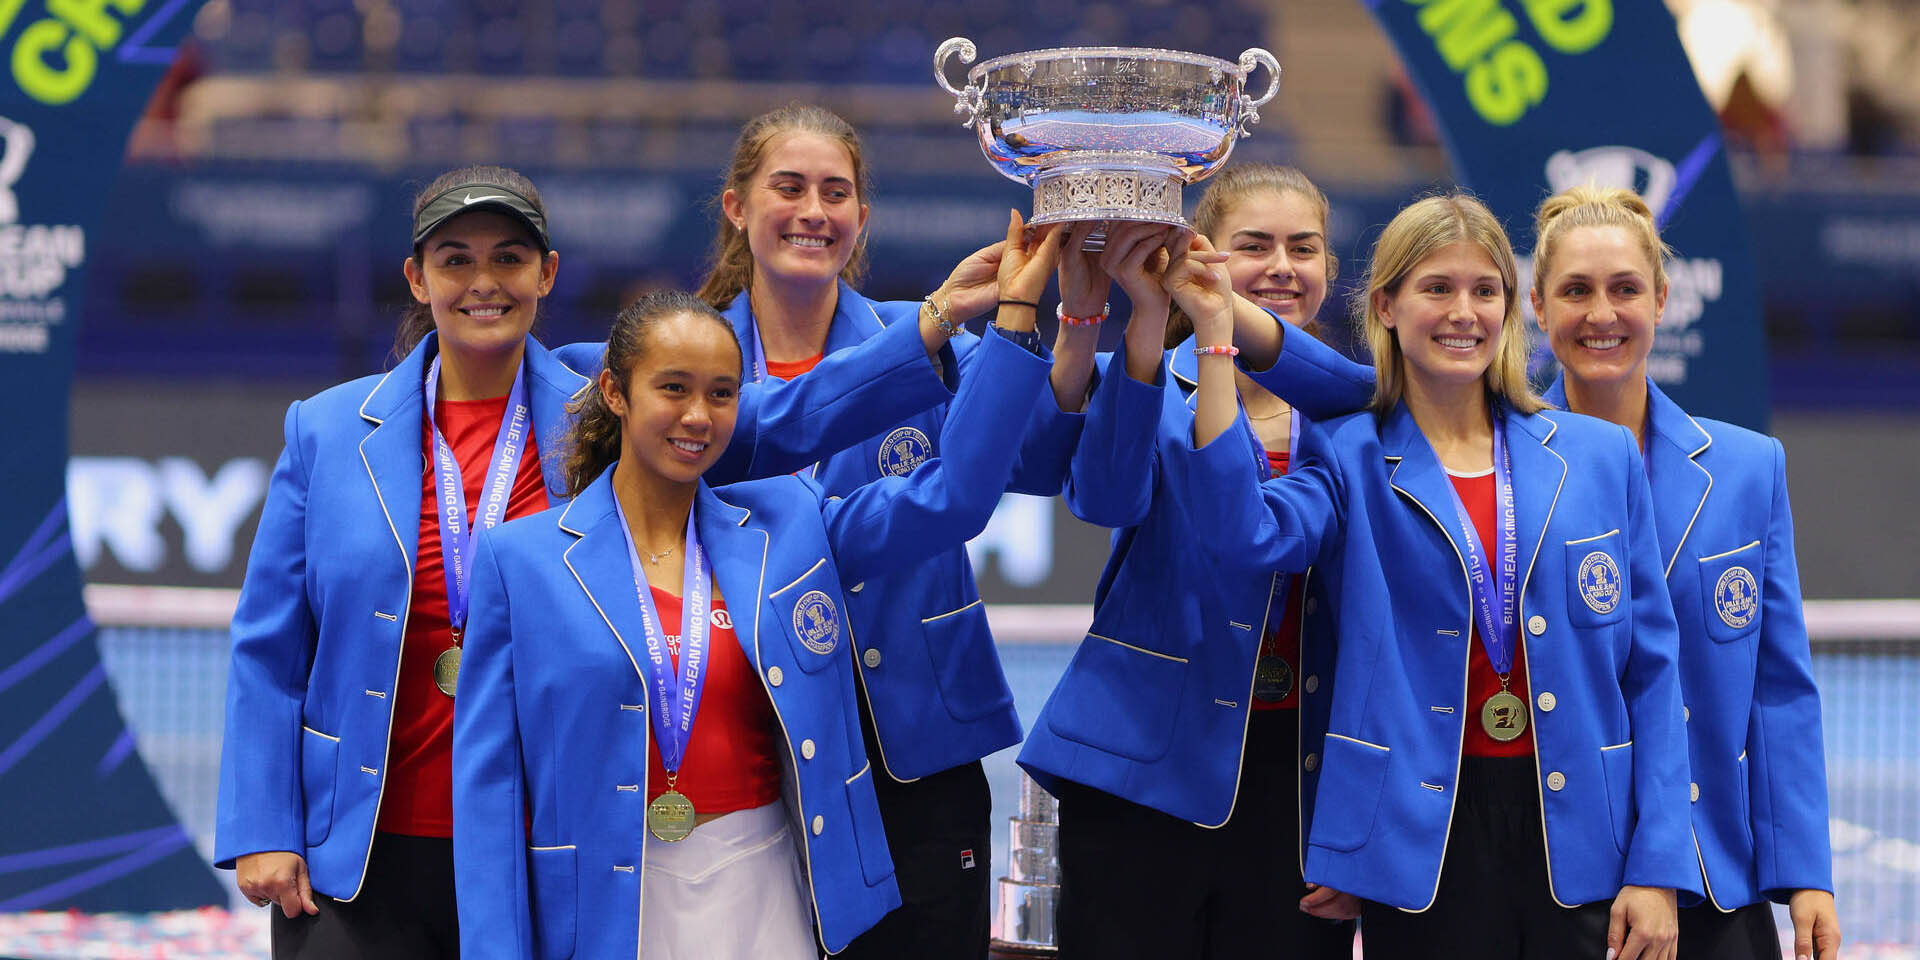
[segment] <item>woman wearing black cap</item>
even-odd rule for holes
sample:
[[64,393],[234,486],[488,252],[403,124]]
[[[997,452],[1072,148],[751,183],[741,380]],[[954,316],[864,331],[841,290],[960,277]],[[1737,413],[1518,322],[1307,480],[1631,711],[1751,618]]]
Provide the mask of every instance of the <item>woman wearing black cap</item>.
[[[552,289],[560,259],[549,241],[544,207],[533,184],[511,169],[479,165],[444,173],[415,199],[413,251],[403,267],[416,301],[397,337],[398,365],[386,374],[348,382],[292,405],[232,627],[233,647],[220,785],[215,862],[236,871],[239,890],[258,906],[277,904],[272,929],[274,957],[425,957],[458,955],[452,864],[451,730],[475,532],[562,501],[561,465],[553,456],[567,427],[566,405],[593,382],[603,344],[582,344],[550,352],[529,335],[540,299]],[[717,468],[730,478],[788,472],[897,418],[951,397],[927,358],[943,349],[946,337],[931,323],[909,325],[840,363],[821,382],[749,389],[740,398],[741,443]]]

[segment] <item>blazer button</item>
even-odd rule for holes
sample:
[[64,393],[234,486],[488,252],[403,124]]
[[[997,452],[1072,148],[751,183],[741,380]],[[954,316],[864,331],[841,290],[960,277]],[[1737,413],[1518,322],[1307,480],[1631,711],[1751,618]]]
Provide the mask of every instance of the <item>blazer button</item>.
[[1309,675],[1304,682],[1304,691],[1310,694],[1315,693],[1319,687],[1319,680],[1317,675]]
[[1683,706],[1683,722],[1690,722],[1690,708]]
[[767,674],[767,679],[769,684],[774,687],[780,686],[783,682],[784,676],[783,672],[779,666],[773,666],[768,669]]
[[1550,772],[1546,780],[1546,784],[1551,791],[1558,792],[1564,788],[1566,781],[1565,775],[1558,771]]
[[818,836],[824,831],[824,817],[817,815],[812,819],[811,826],[811,831],[813,835]]
[[865,665],[870,668],[876,668],[880,666],[883,658],[881,652],[876,648],[869,647],[863,654],[862,659]]
[[814,758],[816,751],[815,743],[810,739],[804,739],[800,748],[800,752],[803,758],[810,760]]
[[1530,617],[1527,622],[1527,627],[1530,634],[1534,636],[1541,636],[1546,630],[1547,626],[1547,622],[1543,616],[1537,614]]
[[860,593],[864,588],[864,580],[849,587],[849,592],[854,593]]
[[1557,704],[1557,699],[1553,693],[1549,692],[1543,692],[1538,695],[1537,701],[1539,709],[1543,712],[1552,712],[1555,708]]
[[1311,772],[1316,771],[1319,765],[1320,761],[1317,753],[1311,753],[1306,756],[1303,764],[1306,771]]
[[1700,789],[1696,781],[1690,784],[1690,802],[1698,802],[1700,795]]

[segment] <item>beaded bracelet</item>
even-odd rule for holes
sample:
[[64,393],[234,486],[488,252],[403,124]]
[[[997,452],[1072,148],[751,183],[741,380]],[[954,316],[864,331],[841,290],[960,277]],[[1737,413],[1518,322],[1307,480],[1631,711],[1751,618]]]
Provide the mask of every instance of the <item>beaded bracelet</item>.
[[1064,310],[1064,303],[1056,305],[1056,318],[1061,322],[1070,326],[1083,326],[1098,325],[1107,319],[1110,308],[1110,303],[1104,303],[1100,312],[1089,317],[1075,317],[1067,315]]
[[945,336],[949,338],[957,336],[961,331],[961,327],[948,319],[945,312],[935,301],[931,294],[923,298],[923,302],[930,311],[936,328]]
[[1198,356],[1221,355],[1219,356],[1237,357],[1239,351],[1237,347],[1230,345],[1214,345],[1212,346],[1199,346],[1194,348],[1194,354]]
[[998,301],[998,306],[1020,306],[1030,308],[1037,310],[1039,306],[1037,302],[1014,299],[1003,299]]

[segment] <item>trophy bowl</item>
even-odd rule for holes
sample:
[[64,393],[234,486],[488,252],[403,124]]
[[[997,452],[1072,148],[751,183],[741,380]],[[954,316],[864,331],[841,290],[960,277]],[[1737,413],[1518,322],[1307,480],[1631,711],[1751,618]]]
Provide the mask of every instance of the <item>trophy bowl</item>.
[[[935,81],[956,99],[955,109],[977,133],[982,152],[1001,174],[1035,188],[1032,224],[1084,221],[1142,221],[1184,226],[1182,186],[1204,179],[1225,163],[1237,139],[1244,136],[1279,88],[1280,66],[1266,49],[1249,48],[1236,63],[1197,54],[1148,48],[1092,47],[1046,49],[1000,56],[971,67],[965,88],[954,88],[946,74],[946,63],[956,55],[964,65],[975,61],[977,47],[965,37],[941,43],[934,56]],[[1257,99],[1246,92],[1247,78],[1261,65],[1269,71],[1269,86]]]

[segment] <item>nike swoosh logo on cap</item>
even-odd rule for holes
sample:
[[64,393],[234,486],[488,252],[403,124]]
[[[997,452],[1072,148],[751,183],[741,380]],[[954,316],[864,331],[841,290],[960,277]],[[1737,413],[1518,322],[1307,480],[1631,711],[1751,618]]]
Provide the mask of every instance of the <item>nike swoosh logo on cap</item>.
[[487,195],[476,197],[470,193],[463,198],[463,205],[469,205],[476,202],[491,200],[509,200],[510,198],[500,195]]

